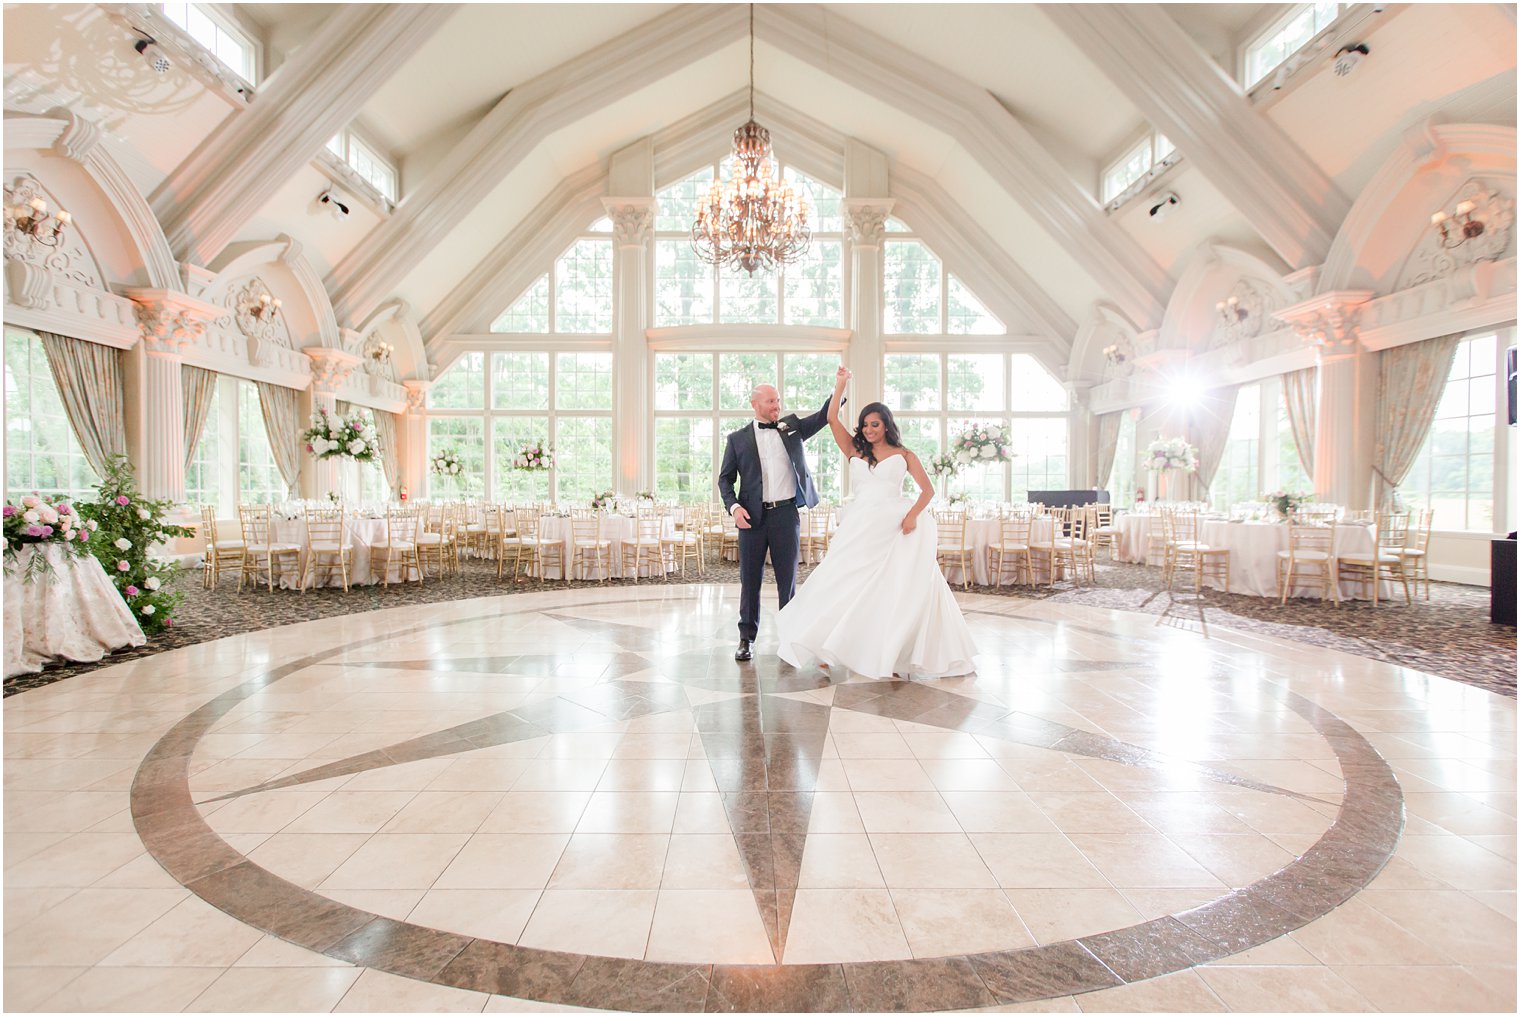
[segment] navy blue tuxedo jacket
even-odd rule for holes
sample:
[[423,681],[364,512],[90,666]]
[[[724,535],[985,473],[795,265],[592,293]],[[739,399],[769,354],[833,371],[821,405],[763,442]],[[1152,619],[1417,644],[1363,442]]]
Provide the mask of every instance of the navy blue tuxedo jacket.
[[[718,478],[718,490],[730,515],[736,502],[747,509],[752,526],[758,526],[763,516],[763,474],[754,425],[753,420],[742,428],[729,434]],[[827,424],[828,401],[813,415],[800,419],[794,414],[781,418],[778,429],[793,467],[798,507],[813,507],[819,500],[804,454],[803,443]],[[739,493],[735,492],[735,479],[739,480]]]

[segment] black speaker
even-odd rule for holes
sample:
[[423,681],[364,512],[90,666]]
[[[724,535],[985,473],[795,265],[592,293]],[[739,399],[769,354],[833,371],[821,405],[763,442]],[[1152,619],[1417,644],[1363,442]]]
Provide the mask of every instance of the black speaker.
[[1510,426],[1515,426],[1517,422],[1517,347],[1512,345],[1506,351],[1507,400],[1508,416],[1508,422]]

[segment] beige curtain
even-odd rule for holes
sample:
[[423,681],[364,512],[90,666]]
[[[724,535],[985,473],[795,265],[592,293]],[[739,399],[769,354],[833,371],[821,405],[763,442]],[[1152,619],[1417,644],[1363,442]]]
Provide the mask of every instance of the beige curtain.
[[1379,353],[1379,384],[1377,406],[1377,439],[1374,456],[1378,505],[1385,507],[1391,503],[1394,489],[1405,479],[1429,433],[1450,371],[1461,335],[1455,334],[1384,350]]
[[304,447],[301,437],[302,428],[299,407],[299,393],[293,389],[258,381],[257,386],[266,432],[277,466],[293,498],[299,495],[299,478]]
[[184,462],[186,470],[190,468],[198,442],[202,435],[217,389],[218,373],[190,365],[182,365],[183,419],[185,442]]
[[67,418],[89,464],[98,475],[104,476],[111,457],[126,456],[124,382],[121,351],[112,347],[52,333],[38,331]]
[[1283,393],[1286,411],[1299,459],[1309,477],[1314,475],[1314,445],[1317,421],[1317,367],[1309,367],[1282,375]]
[[386,481],[392,497],[398,496],[400,482],[399,453],[397,446],[398,418],[397,414],[376,410],[373,415],[380,448],[380,458]]
[[1192,500],[1207,501],[1209,488],[1221,462],[1228,440],[1238,393],[1238,385],[1212,391],[1193,415],[1190,437],[1198,452],[1198,467],[1192,478]]
[[1097,484],[1099,488],[1108,488],[1110,476],[1114,467],[1120,428],[1123,411],[1104,414],[1097,417],[1098,425],[1097,472]]

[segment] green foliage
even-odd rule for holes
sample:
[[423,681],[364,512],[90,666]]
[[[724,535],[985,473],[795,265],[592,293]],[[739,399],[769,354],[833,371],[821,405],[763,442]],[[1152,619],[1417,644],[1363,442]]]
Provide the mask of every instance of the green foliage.
[[[98,500],[74,506],[81,518],[97,524],[87,543],[125,600],[145,633],[152,635],[172,625],[172,613],[184,594],[170,590],[170,581],[178,567],[176,563],[150,557],[149,545],[175,537],[194,536],[193,529],[163,523],[163,518],[174,502],[143,497],[137,488],[134,473],[124,456],[113,456],[108,465],[105,476],[98,485]],[[125,541],[126,547],[119,546],[117,541]]]

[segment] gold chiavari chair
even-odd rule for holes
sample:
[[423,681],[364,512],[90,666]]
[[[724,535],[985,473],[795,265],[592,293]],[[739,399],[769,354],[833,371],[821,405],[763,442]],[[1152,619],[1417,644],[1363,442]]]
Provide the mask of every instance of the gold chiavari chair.
[[1366,554],[1341,554],[1336,557],[1336,580],[1352,582],[1359,588],[1370,587],[1370,596],[1374,609],[1379,604],[1381,581],[1399,581],[1403,587],[1407,606],[1412,604],[1403,551],[1409,534],[1409,513],[1400,513],[1377,513],[1374,526],[1372,550]]
[[1072,507],[1064,510],[1064,518],[1061,523],[1069,549],[1062,549],[1062,553],[1077,580],[1084,580],[1095,585],[1095,578],[1091,542],[1088,537],[1089,511],[1084,507]]
[[561,579],[567,583],[570,577],[565,546],[557,531],[559,521],[557,517],[546,513],[539,513],[533,550],[535,576],[541,580],[548,580],[547,570],[550,564],[557,564],[561,572]]
[[[595,578],[603,582],[611,570],[611,541],[602,537],[603,517],[601,513],[582,509],[572,511],[571,526],[572,533],[570,570],[579,579]],[[589,566],[591,574],[586,574]]]
[[1085,555],[1085,542],[1082,538],[1084,514],[1081,509],[1051,508],[1048,517],[1048,533],[1038,535],[1046,526],[1032,528],[1030,544],[1030,565],[1032,574],[1041,565],[1040,573],[1044,575],[1048,586],[1054,586],[1059,573],[1066,573],[1076,582],[1081,569],[1081,557]]
[[718,548],[721,559],[727,561],[739,561],[739,531],[735,520],[725,505],[720,504],[717,508],[718,517],[722,530]]
[[1030,540],[1032,520],[1028,515],[1006,515],[999,520],[999,533],[997,541],[988,545],[988,565],[995,585],[1001,587],[1005,570],[1010,557],[1015,565],[1014,580],[1015,584],[1022,569],[1026,584],[1032,584],[1030,549]]
[[203,588],[211,589],[219,583],[223,568],[236,567],[240,572],[245,542],[240,539],[221,540],[215,506],[208,504],[201,506],[202,534],[205,541],[205,566],[203,570]]
[[942,569],[951,564],[959,567],[963,589],[970,589],[973,577],[972,564],[974,549],[968,538],[967,527],[967,513],[947,510],[934,513],[937,529],[936,558]]
[[326,508],[307,507],[306,512],[306,544],[300,580],[300,587],[303,595],[309,581],[330,580],[335,573],[340,575],[344,591],[348,592],[350,583],[349,566],[352,550],[347,539],[347,515],[342,507]]
[[240,556],[238,592],[242,591],[244,577],[252,570],[254,587],[257,586],[260,562],[268,581],[268,588],[273,592],[275,563],[288,561],[299,568],[301,548],[298,544],[275,541],[273,527],[273,509],[271,505],[239,505],[238,510],[244,545]]
[[684,577],[688,560],[696,562],[699,575],[705,575],[704,548],[706,523],[705,507],[700,505],[689,505],[684,510],[684,526],[670,535],[661,537],[662,552],[670,558]]
[[661,541],[663,530],[663,517],[652,513],[639,513],[635,518],[633,538],[621,540],[621,577],[626,577],[631,563],[633,568],[633,580],[637,583],[642,568],[648,564],[650,577],[664,577],[664,552]]
[[805,563],[810,565],[822,559],[826,552],[830,541],[834,514],[832,509],[819,505],[805,511],[800,535],[802,559]]
[[387,510],[386,538],[384,543],[374,546],[371,551],[375,564],[381,571],[383,584],[388,586],[393,565],[398,568],[398,582],[410,582],[410,570],[415,568],[419,583],[425,579],[417,541],[422,524],[422,509],[415,507],[396,508],[390,506]]
[[[702,505],[706,521],[703,530],[704,548],[710,547],[714,551],[715,563],[723,559],[726,536],[731,526],[731,519],[725,524],[726,512],[721,502]],[[735,546],[737,542],[737,530],[735,529]]]
[[1401,555],[1404,561],[1406,571],[1413,582],[1417,593],[1422,580],[1425,587],[1425,600],[1430,600],[1430,583],[1428,567],[1428,551],[1433,523],[1434,509],[1420,509],[1411,522],[1407,539]]
[[455,506],[450,502],[424,508],[425,523],[417,538],[419,556],[425,565],[431,557],[436,563],[438,577],[444,577],[451,563],[457,575],[459,565],[457,545],[457,516]]
[[1095,555],[1098,549],[1106,546],[1109,550],[1111,561],[1117,561],[1117,538],[1119,531],[1115,523],[1112,505],[1099,503],[1089,506],[1088,531],[1089,549]]
[[497,580],[501,579],[508,560],[512,567],[512,576],[515,580],[523,570],[536,576],[539,519],[543,512],[535,506],[517,508],[513,511],[511,524],[507,525],[505,515],[503,518],[496,551],[497,565]]
[[1224,590],[1228,592],[1230,557],[1228,548],[1211,547],[1202,542],[1200,535],[1200,513],[1195,510],[1176,510],[1168,514],[1167,561],[1164,576],[1169,592],[1178,569],[1193,572],[1195,593],[1201,592],[1203,580],[1209,578],[1222,580]]
[[1168,556],[1167,545],[1168,538],[1167,525],[1167,516],[1170,510],[1154,504],[1149,510],[1147,532],[1146,565],[1165,568]]
[[1289,549],[1277,553],[1277,584],[1280,595],[1280,604],[1284,604],[1295,586],[1307,580],[1316,581],[1322,600],[1329,599],[1337,609],[1340,601],[1338,588],[1336,584],[1333,552],[1336,526],[1333,520],[1323,524],[1300,521],[1296,516],[1289,520]]

